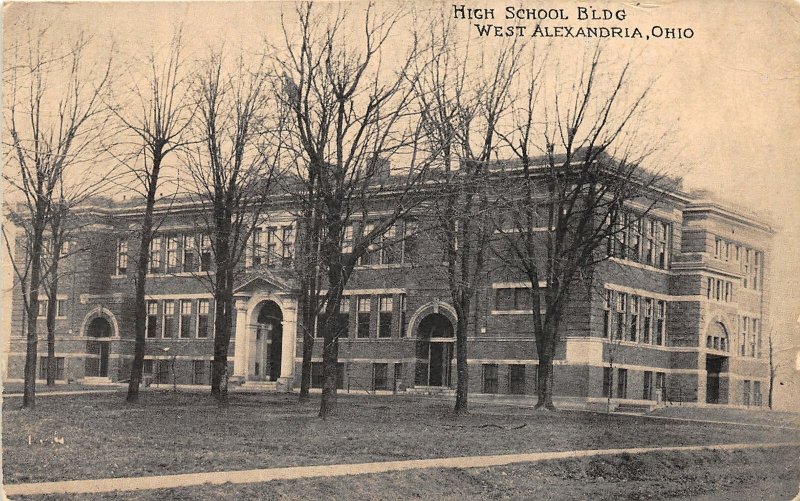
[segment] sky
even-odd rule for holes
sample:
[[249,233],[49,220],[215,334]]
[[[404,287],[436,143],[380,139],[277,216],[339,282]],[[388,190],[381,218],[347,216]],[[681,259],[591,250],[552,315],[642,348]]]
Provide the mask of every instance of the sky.
[[[800,2],[752,0],[748,2],[684,0],[621,3],[560,1],[500,2],[487,0],[464,3],[465,8],[494,8],[495,20],[455,19],[455,26],[475,44],[498,44],[496,37],[478,37],[475,23],[524,25],[529,35],[539,22],[532,20],[511,23],[503,18],[507,6],[534,9],[561,9],[569,19],[539,21],[545,26],[637,28],[651,39],[614,39],[608,44],[609,50],[632,55],[639,75],[656,77],[651,103],[659,123],[669,129],[671,141],[665,147],[680,165],[686,189],[706,189],[735,206],[768,214],[777,230],[768,266],[771,279],[774,327],[783,347],[800,346],[800,276],[800,169],[796,162],[800,143]],[[51,25],[50,37],[68,36],[79,28],[93,35],[98,58],[112,42],[121,50],[118,57],[123,63],[168,40],[176,24],[182,23],[190,46],[197,50],[221,42],[260,50],[280,35],[280,11],[291,14],[292,4],[283,2],[108,3],[5,3],[3,15],[4,41],[6,45],[22,34],[30,20]],[[418,9],[422,18],[443,11],[450,17],[454,3],[421,2],[380,2],[380,8]],[[552,38],[535,40],[539,43],[549,42],[563,54],[579,53],[591,39]],[[610,10],[613,16],[624,10],[624,19],[588,21],[578,19],[578,7]],[[654,27],[677,28],[685,36],[691,29],[691,38],[671,39],[655,37]],[[355,20],[365,7],[365,3],[341,4],[326,3],[327,8],[347,8]],[[393,46],[403,48],[402,38]]]

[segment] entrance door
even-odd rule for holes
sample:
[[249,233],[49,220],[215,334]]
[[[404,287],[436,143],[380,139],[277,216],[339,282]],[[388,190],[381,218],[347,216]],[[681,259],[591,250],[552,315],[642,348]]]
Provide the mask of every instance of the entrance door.
[[727,395],[724,396],[720,394],[720,374],[726,366],[726,357],[708,355],[706,359],[706,369],[707,373],[706,390],[706,402],[714,404],[727,402]]
[[274,301],[264,301],[261,305],[257,318],[256,335],[255,373],[253,377],[258,380],[277,381],[280,376],[281,366],[282,338],[282,313],[279,306]]
[[428,386],[450,386],[452,343],[435,342],[430,344],[429,367],[429,377]]
[[99,344],[100,352],[99,373],[99,377],[108,377],[109,355],[109,343],[103,342]]

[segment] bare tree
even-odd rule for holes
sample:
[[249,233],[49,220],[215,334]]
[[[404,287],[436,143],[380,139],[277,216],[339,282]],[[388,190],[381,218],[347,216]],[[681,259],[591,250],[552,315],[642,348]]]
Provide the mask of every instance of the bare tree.
[[468,413],[467,335],[477,324],[477,292],[484,281],[489,237],[493,229],[489,218],[491,211],[488,187],[491,155],[497,153],[497,126],[510,102],[510,87],[518,71],[518,60],[523,44],[516,40],[490,52],[481,52],[471,57],[469,46],[459,47],[451,23],[444,21],[434,23],[429,31],[432,38],[427,55],[420,63],[423,67],[415,86],[416,96],[420,103],[426,144],[435,155],[442,170],[431,176],[436,192],[430,214],[433,218],[431,224],[443,250],[447,283],[456,315],[456,349],[457,387],[454,414]]
[[643,218],[663,199],[663,194],[673,181],[657,170],[646,170],[640,167],[658,150],[659,138],[648,140],[637,132],[651,85],[637,92],[630,89],[630,62],[625,63],[617,72],[607,71],[599,44],[585,59],[575,79],[559,87],[540,105],[538,69],[524,81],[522,94],[509,119],[498,132],[518,160],[506,173],[500,204],[502,214],[498,227],[496,254],[509,268],[522,275],[530,285],[533,330],[538,354],[537,408],[552,409],[553,362],[563,316],[571,294],[591,293],[592,267],[612,256],[624,252],[630,245],[625,236],[637,231]]
[[768,339],[768,351],[769,373],[768,404],[769,409],[773,409],[774,384],[779,370],[783,369],[783,364],[776,360],[776,355],[780,350],[776,351],[774,347],[774,339],[773,332],[771,329]]
[[[79,170],[85,163],[97,160],[101,154],[100,144],[105,136],[107,115],[102,101],[111,77],[111,58],[104,64],[86,64],[85,55],[89,40],[82,35],[65,45],[48,44],[46,28],[35,32],[29,28],[26,43],[12,46],[7,53],[4,74],[5,179],[11,196],[8,219],[24,232],[22,247],[12,259],[15,275],[21,287],[27,327],[27,340],[24,382],[23,408],[35,407],[35,387],[38,341],[37,321],[40,289],[44,284],[48,266],[43,263],[43,254],[48,227],[55,213],[58,219],[64,204],[64,182],[72,202],[80,198],[81,189],[91,185],[88,172]],[[4,225],[3,234],[10,253],[12,237]]]
[[188,74],[182,49],[182,35],[178,29],[163,57],[154,51],[146,58],[146,68],[141,75],[131,75],[132,79],[128,92],[122,96],[126,101],[114,103],[112,110],[120,125],[120,134],[126,138],[121,144],[125,152],[116,156],[132,178],[125,188],[139,194],[144,200],[144,213],[140,228],[140,244],[135,261],[135,337],[134,356],[126,400],[130,403],[138,402],[139,388],[141,381],[145,349],[146,309],[145,292],[153,235],[158,226],[154,218],[154,209],[159,196],[166,159],[170,154],[190,142],[186,134],[194,111],[194,104],[189,93]]
[[[348,30],[350,17],[338,6],[321,8],[307,4],[296,8],[297,34],[287,20],[283,19],[285,47],[276,50],[276,66],[285,83],[281,94],[289,111],[289,142],[302,156],[296,176],[315,191],[303,190],[299,202],[307,213],[319,218],[320,235],[305,240],[312,250],[318,243],[321,267],[326,275],[328,288],[319,304],[325,305],[319,321],[323,337],[323,388],[320,417],[327,417],[336,411],[336,388],[340,326],[338,320],[342,295],[358,261],[378,239],[418,204],[414,188],[422,178],[427,158],[419,158],[414,148],[419,133],[410,82],[414,80],[411,63],[417,55],[416,41],[412,40],[407,56],[394,71],[381,53],[390,42],[401,15],[396,11],[381,15],[372,3],[366,9],[361,27],[355,32]],[[404,164],[401,170],[391,171],[390,160],[401,157]]]
[[199,117],[191,131],[200,142],[185,150],[184,161],[194,185],[193,196],[198,199],[200,227],[210,236],[215,274],[201,273],[197,276],[209,285],[214,297],[215,311],[214,361],[212,375],[212,394],[224,405],[227,401],[227,358],[232,326],[234,306],[233,289],[249,239],[265,213],[267,196],[281,156],[282,120],[279,106],[274,106],[268,87],[270,80],[264,76],[263,59],[253,65],[246,64],[242,55],[232,62],[227,61],[222,52],[213,52],[198,74],[195,90]]

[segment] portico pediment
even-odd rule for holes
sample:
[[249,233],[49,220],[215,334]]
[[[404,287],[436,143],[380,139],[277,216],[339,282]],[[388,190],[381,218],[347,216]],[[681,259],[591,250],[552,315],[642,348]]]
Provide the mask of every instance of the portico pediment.
[[272,293],[287,293],[291,292],[295,289],[293,280],[278,276],[279,275],[268,270],[264,270],[255,273],[247,274],[238,285],[234,287],[234,294],[241,295],[250,295],[267,292]]

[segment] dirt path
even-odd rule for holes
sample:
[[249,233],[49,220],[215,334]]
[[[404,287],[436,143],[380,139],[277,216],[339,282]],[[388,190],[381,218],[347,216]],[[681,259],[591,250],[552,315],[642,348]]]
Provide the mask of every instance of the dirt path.
[[6,496],[33,495],[68,493],[105,493],[117,491],[135,491],[196,486],[206,484],[221,484],[226,483],[243,484],[296,479],[345,476],[350,475],[392,472],[422,469],[455,468],[480,468],[530,462],[623,454],[640,454],[659,451],[664,452],[680,452],[710,450],[739,450],[793,446],[800,446],[800,442],[788,442],[661,447],[545,452],[521,454],[474,456],[413,460],[277,468],[139,477],[108,478],[102,479],[13,484],[4,486]]

